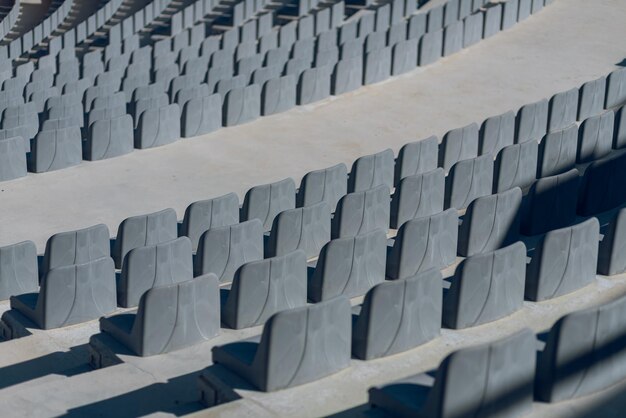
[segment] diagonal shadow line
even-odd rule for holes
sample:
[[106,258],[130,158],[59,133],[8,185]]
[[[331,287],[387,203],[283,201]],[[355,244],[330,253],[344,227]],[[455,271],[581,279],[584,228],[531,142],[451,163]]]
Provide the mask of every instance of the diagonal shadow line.
[[168,413],[177,416],[185,415],[205,408],[199,402],[200,397],[197,386],[197,381],[201,371],[197,371],[169,379],[166,383],[156,383],[116,396],[71,409],[61,417],[72,418],[79,418],[93,416],[112,416],[119,418],[143,416],[155,413]]
[[46,355],[0,368],[0,390],[9,387],[54,374],[69,377],[90,371],[89,362],[88,344],[83,344],[78,346],[72,347],[66,352],[57,351]]
[[[564,364],[557,369],[557,375],[564,380],[578,373],[582,373],[592,367],[599,366],[603,361],[615,356],[626,358],[626,329],[622,334],[592,351],[588,351]],[[536,379],[521,381],[496,397],[479,405],[479,400],[475,399],[468,403],[465,408],[452,415],[447,415],[447,418],[464,418],[470,416],[475,416],[477,412],[476,408],[480,407],[481,411],[489,411],[490,416],[504,412],[511,406],[533,393]],[[626,388],[620,390],[608,400],[604,399],[598,404],[587,407],[581,407],[579,415],[570,410],[567,415],[572,418],[594,418],[608,415],[598,415],[598,411],[608,410],[615,412],[615,404],[626,405]],[[616,385],[626,383],[626,374],[621,381],[613,383],[594,393],[599,394]],[[347,416],[350,409],[330,416],[336,418]],[[382,412],[380,408],[373,407],[371,411],[373,416],[379,416],[377,412]],[[399,390],[406,388],[407,383],[399,383],[394,386]],[[412,385],[423,390],[425,386]],[[350,410],[359,410],[362,406],[358,406]],[[618,415],[613,416],[624,416],[617,409]],[[545,333],[538,338],[547,338]],[[394,383],[387,386],[393,387]],[[534,402],[542,402],[535,399]]]

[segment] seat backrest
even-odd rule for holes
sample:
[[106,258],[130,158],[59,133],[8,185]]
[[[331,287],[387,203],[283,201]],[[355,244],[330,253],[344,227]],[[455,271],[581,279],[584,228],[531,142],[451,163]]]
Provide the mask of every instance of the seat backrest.
[[524,207],[524,212],[521,223],[521,231],[526,235],[535,235],[543,233],[572,224],[575,220],[580,180],[577,169],[573,169],[565,173],[537,180],[531,187],[525,198]]
[[182,282],[155,287],[145,292],[140,301],[132,333],[134,338],[141,338],[141,351],[144,356],[164,353],[196,344],[210,339],[220,333],[219,290],[217,278],[213,273]]
[[598,257],[599,225],[598,219],[593,217],[576,225],[548,232],[536,247],[527,271],[525,296],[528,300],[539,301],[557,297],[574,291],[592,282],[596,277],[596,269]]
[[347,367],[350,362],[350,350],[351,320],[350,305],[347,299],[339,297],[321,303],[280,312],[271,317],[265,325],[257,353],[252,366],[264,376],[260,390],[271,391],[298,385],[319,379]]
[[226,302],[223,306],[222,313],[222,321],[232,328],[238,329],[262,324],[274,313],[284,310],[306,305],[307,277],[306,258],[302,250],[298,250],[285,255],[256,261],[245,264],[237,271]]
[[535,345],[535,336],[528,328],[517,333],[490,343],[461,349],[447,356],[440,365],[437,371],[434,386],[429,392],[425,407],[425,416],[448,418],[463,416],[484,416],[517,417],[529,412],[532,407],[536,358]]
[[389,188],[393,187],[394,169],[394,155],[392,149],[387,149],[378,153],[360,157],[354,162],[348,180],[348,189],[350,193],[368,190],[380,185],[385,185]]
[[368,233],[352,237],[332,240],[322,248],[314,273],[308,284],[308,296],[311,301],[317,302],[341,295],[351,298],[365,294],[370,288],[385,279],[386,239],[386,233],[382,230],[378,229]]
[[458,253],[462,256],[471,256],[475,254],[492,251],[508,245],[518,240],[520,228],[522,193],[517,187],[507,191],[477,198],[468,207],[459,230],[459,238]]
[[431,171],[415,175],[404,177],[397,185],[391,201],[391,227],[397,229],[406,221],[413,219],[432,215],[443,211],[444,204],[445,184],[445,174],[443,168],[437,168]]
[[399,151],[395,164],[395,168],[394,183],[397,185],[403,177],[419,174],[433,170],[437,167],[438,157],[438,140],[436,136],[432,136],[422,140],[405,144]]
[[121,268],[124,257],[128,252],[134,248],[166,242],[177,238],[177,220],[175,211],[170,208],[158,212],[130,217],[126,219],[120,224],[113,249],[113,256],[117,268]]
[[95,319],[112,312],[116,309],[116,294],[115,271],[113,261],[110,257],[103,257],[85,263],[60,267],[50,270],[43,279],[36,307],[37,314],[41,315],[43,328],[48,329],[62,327]]
[[439,269],[432,269],[417,274],[404,280],[392,280],[383,282],[375,286],[367,292],[357,320],[353,328],[353,341],[352,352],[359,358],[366,360],[398,353],[418,346],[438,336],[441,328],[442,310],[442,277]]
[[211,228],[226,226],[239,223],[239,201],[238,196],[234,193],[230,193],[223,196],[206,200],[194,202],[187,207],[182,224],[181,230],[181,234],[189,237],[192,243],[192,248],[196,251],[201,235]]
[[528,141],[524,143],[511,145],[501,149],[497,156],[494,168],[494,185],[493,189],[494,193],[502,192],[517,187],[524,188],[531,185],[536,179],[538,156],[538,143],[535,141]]
[[217,274],[220,283],[231,282],[237,269],[245,263],[262,259],[264,255],[264,248],[263,227],[259,218],[227,226],[211,228],[201,236],[194,262],[194,272],[195,276],[211,273]]
[[544,350],[538,356],[536,388],[536,395],[539,400],[546,402],[558,402],[580,397],[600,391],[621,381],[626,377],[626,352],[624,342],[623,319],[626,314],[626,298],[622,297],[618,299],[600,306],[574,312],[562,317],[550,330]]
[[385,231],[389,228],[390,214],[390,201],[389,188],[385,185],[380,185],[372,189],[359,192],[350,193],[341,198],[339,202],[333,219],[332,232],[333,238],[340,238],[354,236],[372,231],[376,229],[384,229]]
[[457,268],[450,288],[444,298],[443,322],[447,327],[457,329],[479,325],[499,319],[521,309],[524,298],[524,290],[526,267],[526,246],[519,241],[511,245],[491,252],[473,256],[463,260]]
[[311,258],[317,256],[322,246],[330,240],[331,230],[331,215],[329,205],[325,201],[306,207],[285,210],[275,217],[267,245],[266,254],[271,257],[285,254],[299,249],[303,250],[307,258]]
[[445,134],[439,147],[439,166],[443,168],[447,172],[451,169],[453,165],[460,161],[474,158],[478,156],[478,136],[479,130],[477,124],[474,123],[460,128],[453,129]]
[[37,250],[35,244],[31,241],[25,241],[16,244],[0,247],[0,300],[5,300],[12,296],[21,294],[34,292],[38,289],[39,281],[37,255]]
[[303,178],[301,182],[297,197],[297,207],[307,206],[324,201],[328,203],[333,213],[340,198],[347,194],[347,167],[342,163],[335,166],[319,170],[309,172]]
[[493,183],[494,165],[493,158],[489,153],[481,156],[459,161],[451,167],[446,179],[446,183],[444,207],[448,208],[465,209],[474,199],[491,194],[493,187]]
[[456,259],[458,236],[458,212],[454,209],[449,209],[443,212],[430,216],[409,220],[400,227],[395,238],[393,247],[388,251],[386,273],[389,278],[400,279],[413,276],[420,272],[434,268],[442,269],[454,263]]
[[153,245],[144,246],[135,248],[128,252],[123,262],[121,276],[118,286],[118,302],[121,307],[132,307],[137,305],[142,294],[146,291],[156,286],[182,282],[193,278],[193,268],[191,242],[187,237],[181,237],[176,239]]
[[292,178],[288,178],[277,182],[256,186],[248,190],[245,196],[241,212],[241,221],[250,220],[256,218],[261,220],[265,231],[270,231],[275,216],[282,211],[295,208],[295,184]]
[[78,230],[59,233],[54,235],[47,240],[42,269],[42,275],[54,268],[76,264],[80,264],[100,258],[110,256],[110,235],[107,226],[103,224],[99,224],[90,227]]

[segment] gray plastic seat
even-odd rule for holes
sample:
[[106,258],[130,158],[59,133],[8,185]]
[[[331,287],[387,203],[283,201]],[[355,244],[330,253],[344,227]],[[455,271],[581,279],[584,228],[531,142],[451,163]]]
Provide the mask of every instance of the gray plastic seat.
[[197,253],[194,260],[194,275],[197,276],[210,273],[216,274],[220,283],[231,282],[237,269],[246,263],[262,259],[264,254],[263,241],[263,227],[261,221],[257,219],[251,220],[228,226],[216,227],[211,228],[200,237]]
[[390,214],[390,203],[389,188],[384,185],[380,185],[375,188],[360,192],[350,193],[341,198],[338,204],[331,226],[331,236],[334,238],[340,238],[354,236],[372,231],[376,229],[380,229],[387,231],[389,226]]
[[579,128],[579,142],[577,156],[577,163],[586,163],[604,157],[611,152],[613,143],[614,119],[614,112],[610,110],[598,115],[592,116],[584,120]]
[[9,138],[0,139],[0,181],[6,181],[26,176],[27,174],[27,162],[26,157],[25,142],[23,138],[19,136],[7,137]]
[[193,264],[190,240],[186,237],[181,237],[170,241],[135,248],[128,252],[123,261],[120,278],[117,284],[117,298],[119,306],[127,308],[137,306],[141,297],[145,292],[153,287],[179,283],[193,278]]
[[516,118],[516,143],[522,143],[531,140],[537,141],[547,133],[549,107],[549,103],[547,99],[542,99],[542,100],[522,106],[517,113]]
[[620,209],[611,219],[604,233],[604,237],[599,244],[598,265],[597,273],[608,276],[622,273],[626,271],[626,228],[625,224],[626,220],[626,209]]
[[0,247],[0,300],[6,300],[13,296],[28,293],[36,292],[39,285],[39,278],[36,245],[31,241],[25,241],[16,244]]
[[626,69],[622,68],[619,68],[610,73],[607,78],[607,84],[605,102],[605,109],[609,109],[626,104]]
[[314,270],[310,274],[308,285],[308,299],[313,302],[317,302],[342,295],[350,298],[363,295],[373,286],[385,280],[386,248],[386,236],[383,230],[375,230],[368,233],[353,237],[336,239],[331,241],[322,248]]
[[87,139],[84,144],[85,146],[83,151],[85,159],[91,161],[106,159],[115,157],[127,154],[133,151],[134,140],[133,137],[133,122],[130,115],[126,114],[118,117],[102,120],[95,120],[89,127]]
[[82,140],[79,126],[74,127],[42,131],[37,134],[33,142],[30,158],[30,164],[29,169],[34,172],[38,173],[51,171],[70,167],[79,164],[82,160]]
[[481,156],[459,161],[452,166],[446,178],[444,208],[448,208],[465,209],[474,199],[491,194],[493,186],[494,164],[493,158],[490,153]]
[[421,36],[419,43],[419,59],[418,57],[419,66],[425,66],[433,63],[441,58],[443,50],[443,29],[433,31],[431,30]]
[[524,290],[526,267],[526,246],[519,241],[511,245],[488,253],[475,255],[463,260],[456,270],[449,289],[444,295],[443,304],[443,323],[447,328],[459,329],[476,326],[497,320],[512,314],[522,308],[524,297]]
[[402,225],[393,241],[393,246],[387,250],[386,276],[393,279],[401,279],[413,276],[421,272],[434,268],[441,270],[455,262],[458,242],[458,215],[456,209],[449,209],[443,212],[429,216],[410,220]]
[[331,218],[330,208],[326,202],[321,202],[314,205],[282,211],[274,218],[273,224],[265,250],[266,257],[273,257],[283,255],[298,250],[302,250],[307,259],[317,256],[322,247],[330,240]]
[[43,329],[52,329],[89,321],[111,313],[116,309],[115,279],[115,273],[113,261],[110,257],[103,257],[86,263],[60,267],[49,271],[42,280],[39,293],[29,293],[11,297],[11,308],[18,311]]
[[369,404],[397,417],[453,418],[486,416],[514,418],[523,416],[532,410],[533,398],[533,381],[535,377],[535,335],[527,328],[516,334],[485,344],[460,349],[447,356],[438,367],[434,378],[429,374],[416,375],[396,381],[381,387],[374,387],[369,390]]
[[287,75],[280,78],[281,69],[277,68],[278,75],[269,79],[263,83],[262,92],[262,114],[266,116],[286,111],[296,106],[297,92],[297,78],[293,75]]
[[192,203],[186,208],[181,227],[180,235],[189,237],[191,241],[193,251],[197,251],[199,239],[203,233],[212,228],[232,225],[239,223],[239,197],[234,193],[230,193],[219,197],[211,199],[199,201]]
[[576,216],[576,209],[580,179],[576,168],[565,173],[549,177],[541,178],[534,183],[525,197],[521,227],[521,232],[526,235],[536,235],[572,224]]
[[532,301],[541,301],[557,297],[574,291],[591,283],[596,277],[596,269],[598,257],[599,223],[596,218],[591,218],[574,226],[553,230],[547,233],[535,249],[530,263],[527,268],[525,298]]
[[387,149],[379,153],[360,157],[354,162],[348,179],[348,190],[350,193],[368,190],[380,185],[385,185],[389,188],[393,188],[394,170],[394,155],[392,149]]
[[331,167],[319,170],[308,172],[302,179],[296,197],[296,201],[297,207],[306,207],[321,202],[325,202],[329,205],[331,212],[335,210],[338,202],[341,198],[347,194],[347,168],[345,164],[341,163]]
[[295,208],[295,182],[291,177],[277,182],[252,187],[246,193],[240,214],[240,219],[244,221],[256,218],[261,220],[265,231],[269,231],[276,215],[282,211]]
[[400,180],[406,177],[431,171],[437,168],[438,156],[438,141],[436,136],[431,136],[422,140],[405,144],[400,150],[395,162],[394,185],[399,184]]
[[585,171],[579,192],[578,211],[579,215],[588,216],[609,210],[621,205],[626,202],[626,189],[624,186],[624,179],[626,175],[626,154],[621,150],[612,153],[608,156],[589,165]]
[[229,91],[224,99],[222,114],[223,121],[222,122],[223,126],[231,126],[243,124],[254,120],[260,117],[261,111],[261,87],[257,85],[253,84],[246,87],[240,88],[235,88]]
[[474,123],[464,127],[451,130],[445,134],[439,147],[439,166],[444,168],[447,174],[455,163],[460,161],[474,158],[478,156],[479,134],[478,126]]
[[505,147],[513,145],[515,133],[515,113],[511,111],[499,115],[488,118],[482,123],[479,134],[479,148],[478,155],[490,154],[495,156]]
[[148,109],[141,113],[135,134],[135,147],[141,149],[150,148],[169,144],[178,140],[181,136],[180,121],[180,108],[176,103],[154,109]]
[[241,341],[213,348],[213,362],[222,365],[248,381],[261,391],[269,392],[299,385],[320,379],[337,372],[349,366],[350,360],[351,331],[350,304],[345,298],[340,297],[313,305],[301,307],[280,312],[268,319],[260,336],[253,339]]
[[535,141],[528,141],[524,143],[511,145],[501,149],[497,156],[494,167],[494,181],[493,192],[497,193],[508,190],[514,187],[526,188],[532,184],[536,179],[538,155],[538,143]]
[[115,261],[116,268],[121,268],[124,258],[128,252],[135,248],[149,245],[153,245],[173,240],[177,238],[177,223],[176,212],[170,208],[158,212],[130,217],[126,219],[120,224],[112,251],[112,256]]
[[626,352],[623,348],[624,333],[622,324],[626,311],[626,297],[599,306],[577,311],[564,316],[551,328],[547,336],[545,348],[538,353],[535,386],[535,396],[540,401],[554,403],[582,397],[600,391],[626,379]]
[[101,258],[110,256],[110,235],[107,226],[103,224],[99,224],[90,227],[78,230],[59,233],[52,236],[47,241],[40,274],[44,275],[49,271],[55,268],[77,264],[81,264]]
[[307,305],[307,271],[305,254],[300,249],[284,255],[246,263],[237,270],[231,287],[222,302],[222,322],[232,329],[239,329],[263,324],[269,317],[278,312]]
[[579,90],[576,87],[567,91],[555,94],[550,100],[549,105],[548,132],[552,132],[562,130],[575,123],[577,118],[577,114]]
[[382,357],[406,351],[425,343],[439,336],[441,327],[442,303],[442,275],[436,268],[402,280],[384,282],[375,286],[367,292],[363,304],[353,309],[352,353],[358,358],[366,360]]
[[[331,80],[331,88],[332,94],[336,96],[345,93],[361,88],[363,75],[363,63],[362,50],[360,55],[349,57],[343,56],[335,65]],[[342,47],[342,52],[347,49],[345,43]]]
[[551,176],[563,173],[574,168],[576,163],[576,158],[578,142],[578,126],[574,124],[564,129],[548,133],[542,140],[539,145],[537,172],[537,177],[539,178]]
[[603,76],[597,79],[587,82],[582,85],[579,90],[578,113],[578,119],[579,121],[601,114],[604,108],[606,88],[606,77]]
[[522,192],[518,187],[507,191],[479,198],[473,201],[468,207],[459,230],[458,243],[458,255],[466,257],[492,251],[511,244],[519,239],[522,198]]
[[214,94],[190,99],[184,105],[182,111],[181,121],[182,137],[190,137],[202,135],[212,132],[220,128],[222,123],[222,109],[221,96]]
[[220,333],[219,291],[217,279],[213,273],[182,282],[154,287],[146,291],[142,296],[136,313],[126,313],[100,319],[100,330],[110,335],[140,356],[148,356],[166,353],[194,345],[211,339]]
[[411,219],[432,215],[443,211],[444,204],[445,184],[445,176],[443,168],[437,168],[432,171],[410,176],[403,178],[397,186],[391,200],[391,215],[390,224],[391,228],[397,229],[405,222]]

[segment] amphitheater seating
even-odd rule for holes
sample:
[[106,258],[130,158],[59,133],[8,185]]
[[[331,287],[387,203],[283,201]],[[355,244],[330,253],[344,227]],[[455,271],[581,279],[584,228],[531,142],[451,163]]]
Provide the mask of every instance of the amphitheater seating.
[[[440,417],[444,413],[455,416],[487,414],[496,411],[510,417],[522,416],[531,410],[533,397],[533,382],[535,375],[535,367],[534,334],[529,330],[523,330],[516,334],[490,343],[458,350],[447,356],[440,365],[434,378],[427,374],[413,376],[383,386],[370,389],[368,402],[376,409],[381,409],[395,416],[407,417],[416,416]],[[507,392],[514,392],[515,396],[506,397]],[[495,366],[503,363],[507,366],[503,368]]]
[[[248,188],[242,203],[235,192],[189,203],[180,221],[174,208],[124,219],[113,240],[105,224],[51,235],[39,260],[34,242],[26,241],[0,248],[0,300],[10,300],[10,308],[0,320],[0,336],[7,339],[31,334],[37,351],[41,340],[59,348],[59,358],[92,356],[91,364],[103,368],[109,360],[150,380],[150,386],[105,402],[135,401],[137,397],[169,396],[198,376],[198,367],[174,379],[149,373],[152,363],[171,369],[198,357],[208,366],[200,375],[201,402],[210,406],[255,397],[319,381],[346,369],[349,377],[402,363],[408,370],[426,343],[459,346],[433,371],[371,388],[367,416],[522,416],[531,410],[533,401],[557,403],[593,394],[625,380],[620,323],[625,298],[569,313],[538,339],[528,328],[501,339],[480,336],[487,343],[466,347],[477,331],[464,328],[510,326],[506,317],[527,315],[537,301],[549,308],[596,281],[596,275],[615,276],[626,271],[623,231],[626,127],[626,69],[619,69],[580,86],[451,130],[440,139],[434,136],[356,158],[350,168],[338,157],[327,167],[305,173],[298,189],[293,177]],[[55,0],[38,9],[19,1],[0,12],[0,182],[68,168],[90,161],[112,159],[138,150],[166,146],[304,106],[307,113],[316,103],[430,65],[511,27],[550,4],[551,0],[446,0],[420,10],[426,1],[293,1],[117,0],[97,2]],[[79,324],[82,333],[99,319],[100,332],[86,347],[67,347],[46,330]],[[106,339],[124,345],[132,354],[109,347],[107,354],[97,353]],[[81,366],[64,372],[84,374],[86,383],[94,381]],[[11,329],[19,321],[27,332]],[[150,361],[134,357],[160,356]]]

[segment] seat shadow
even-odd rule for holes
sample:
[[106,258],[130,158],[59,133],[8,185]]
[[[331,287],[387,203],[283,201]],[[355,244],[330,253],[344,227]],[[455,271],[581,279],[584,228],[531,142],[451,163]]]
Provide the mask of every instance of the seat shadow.
[[197,381],[201,371],[197,371],[170,379],[165,383],[156,383],[110,398],[68,410],[64,417],[113,416],[120,418],[143,416],[155,413],[164,413],[181,416],[204,409],[200,402]]
[[50,375],[59,375],[69,377],[91,371],[89,364],[89,359],[88,344],[83,344],[72,348],[71,346],[70,351],[63,352],[59,351],[29,360],[0,368],[0,389],[23,383]]

